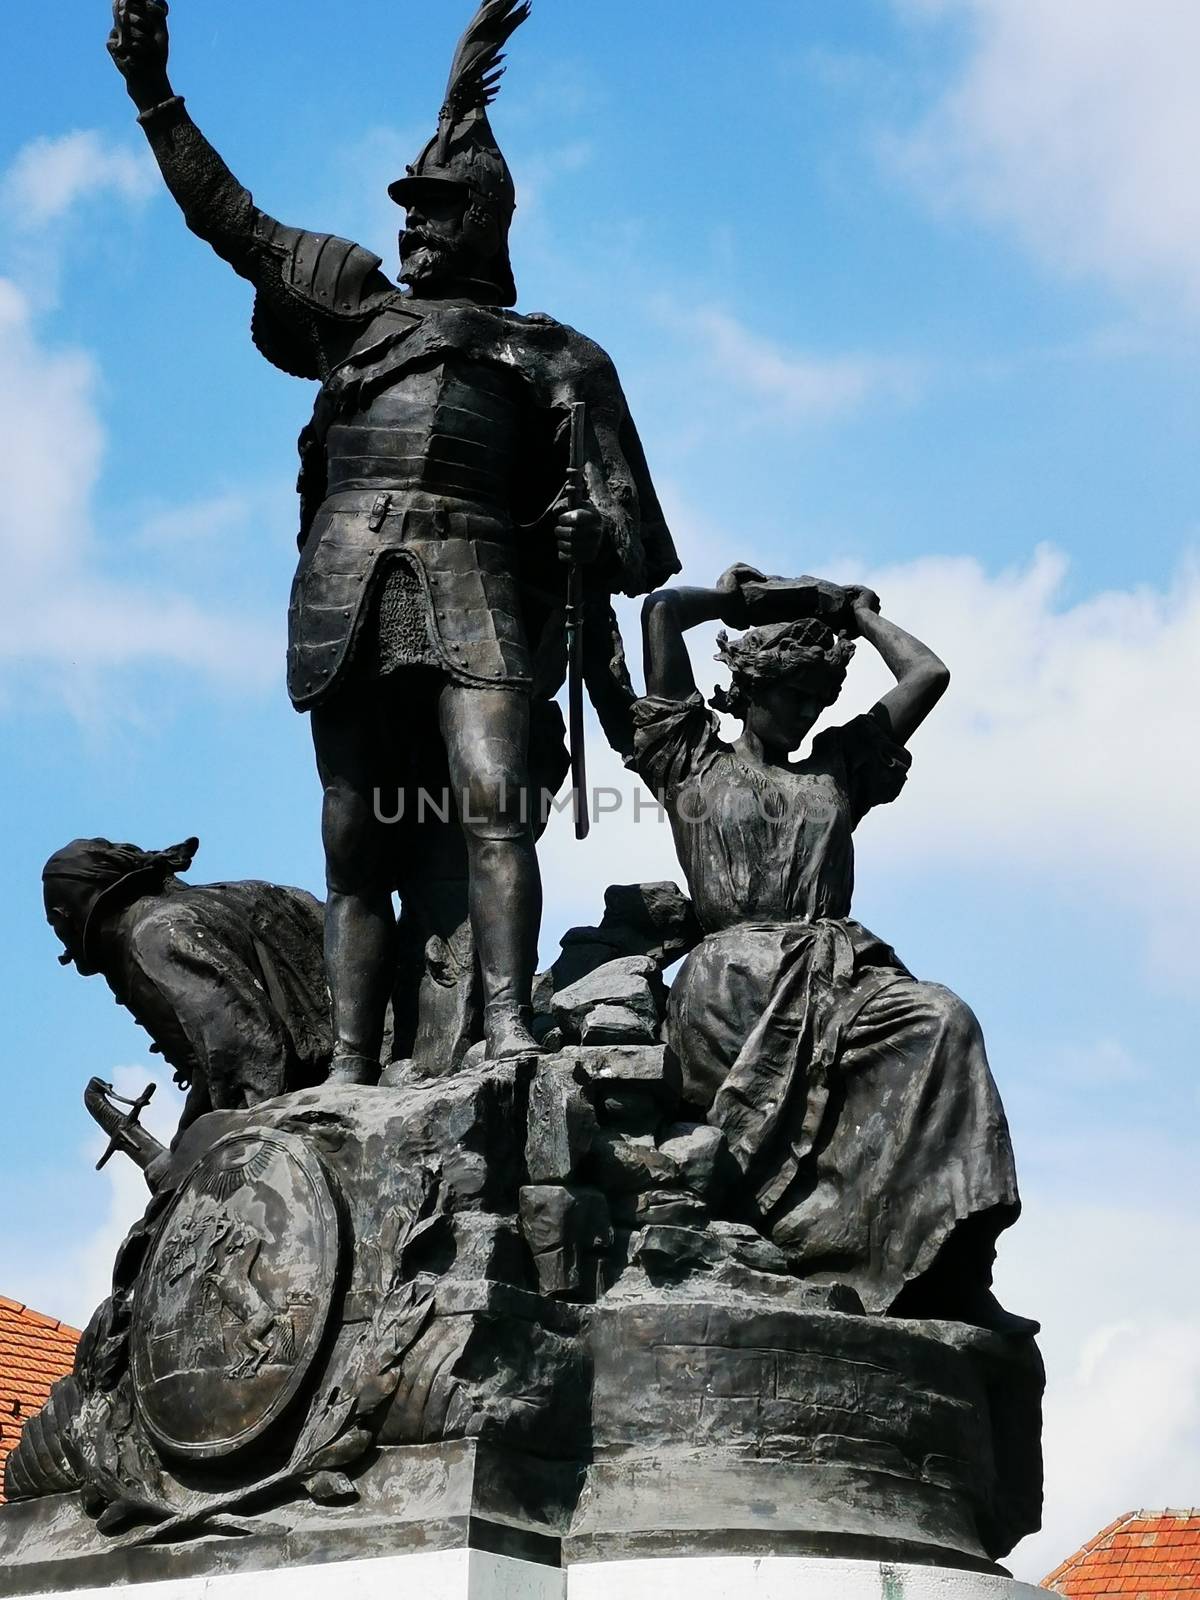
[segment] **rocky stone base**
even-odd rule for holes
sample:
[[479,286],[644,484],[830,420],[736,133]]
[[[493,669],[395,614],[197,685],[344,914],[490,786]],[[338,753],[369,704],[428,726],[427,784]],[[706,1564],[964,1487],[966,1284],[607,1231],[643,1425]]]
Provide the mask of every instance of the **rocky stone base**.
[[869,1317],[852,1289],[798,1280],[779,1249],[747,1223],[728,1220],[729,1158],[718,1132],[686,1117],[672,1060],[660,1044],[604,1043],[430,1081],[411,1071],[381,1089],[329,1085],[195,1123],[119,1258],[112,1297],[84,1336],[78,1368],[9,1459],[10,1507],[0,1510],[0,1596],[108,1587],[471,1549],[557,1570],[665,1560],[876,1561],[1001,1577],[995,1563],[1039,1522],[1041,1361],[1031,1340],[952,1324]]

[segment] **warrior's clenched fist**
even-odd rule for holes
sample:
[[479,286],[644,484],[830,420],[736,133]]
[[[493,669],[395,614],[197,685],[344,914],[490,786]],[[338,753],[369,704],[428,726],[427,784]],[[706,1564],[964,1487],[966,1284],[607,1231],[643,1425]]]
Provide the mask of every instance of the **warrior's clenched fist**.
[[167,74],[169,39],[167,23],[168,5],[165,0],[115,0],[113,9],[114,25],[108,41],[108,49],[125,80],[131,96],[142,110],[171,97],[171,92]]

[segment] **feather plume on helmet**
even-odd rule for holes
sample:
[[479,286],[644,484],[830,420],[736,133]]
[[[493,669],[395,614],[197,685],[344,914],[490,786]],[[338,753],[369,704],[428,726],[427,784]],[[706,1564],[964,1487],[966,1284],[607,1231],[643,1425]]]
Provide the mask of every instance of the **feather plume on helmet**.
[[469,192],[473,205],[482,209],[499,227],[502,243],[494,268],[499,305],[515,305],[517,295],[508,248],[508,233],[516,206],[516,192],[512,174],[494,136],[486,111],[498,95],[505,68],[504,46],[531,14],[531,0],[485,0],[459,43],[455,55],[437,131],[405,176],[390,186],[389,195],[400,206],[415,204],[434,186],[448,185]]
[[856,652],[854,644],[817,619],[806,619],[756,628],[733,640],[726,632],[719,633],[717,659],[729,669],[733,680],[731,690],[718,689],[710,702],[716,710],[740,717],[756,689],[787,681],[801,683],[826,705],[832,705],[841,693],[850,661]]

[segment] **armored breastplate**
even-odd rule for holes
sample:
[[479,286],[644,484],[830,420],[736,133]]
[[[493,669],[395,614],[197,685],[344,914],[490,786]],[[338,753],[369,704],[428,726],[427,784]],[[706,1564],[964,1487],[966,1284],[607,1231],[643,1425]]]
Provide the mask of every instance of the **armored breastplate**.
[[447,509],[466,508],[509,514],[519,438],[518,392],[511,376],[498,369],[449,356],[428,368],[406,372],[358,415],[331,428],[327,446],[330,495],[349,490],[379,490],[426,495],[448,503]]

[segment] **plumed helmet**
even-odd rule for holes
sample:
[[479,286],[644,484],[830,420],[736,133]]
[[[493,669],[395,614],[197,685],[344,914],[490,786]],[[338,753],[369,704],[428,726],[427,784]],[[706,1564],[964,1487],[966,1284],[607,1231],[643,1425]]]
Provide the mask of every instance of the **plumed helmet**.
[[79,839],[52,855],[43,869],[44,904],[67,949],[60,959],[65,966],[74,962],[85,976],[94,972],[94,935],[101,912],[120,909],[142,894],[161,888],[167,879],[189,868],[200,844],[196,837],[163,851],[147,852],[134,845],[114,843],[103,838]]
[[389,186],[390,197],[399,205],[419,204],[421,192],[448,185],[469,193],[474,203],[487,211],[499,225],[502,243],[494,269],[498,291],[497,305],[514,305],[517,298],[508,245],[508,233],[516,206],[515,183],[492,130],[487,110],[498,94],[504,70],[503,47],[531,13],[531,0],[485,0],[458,46],[436,134],[402,179]]

